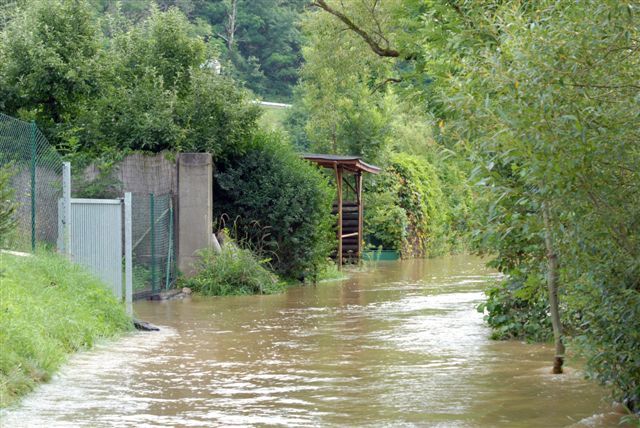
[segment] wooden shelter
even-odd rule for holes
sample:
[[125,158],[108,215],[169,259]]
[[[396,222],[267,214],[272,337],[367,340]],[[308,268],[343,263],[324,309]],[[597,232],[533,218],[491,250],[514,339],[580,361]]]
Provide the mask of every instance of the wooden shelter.
[[[333,208],[333,213],[337,215],[338,220],[337,224],[338,250],[336,256],[338,267],[342,268],[343,260],[359,260],[362,254],[363,232],[363,209],[362,186],[362,176],[363,172],[376,174],[380,172],[380,168],[363,162],[361,158],[353,156],[344,156],[320,154],[307,154],[302,157],[325,168],[333,169],[336,177],[337,198]],[[347,193],[347,198],[342,197]]]

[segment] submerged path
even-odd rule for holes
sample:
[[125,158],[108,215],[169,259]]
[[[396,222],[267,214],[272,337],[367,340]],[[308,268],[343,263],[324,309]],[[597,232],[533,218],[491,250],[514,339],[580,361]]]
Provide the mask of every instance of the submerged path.
[[550,347],[488,340],[489,332],[475,308],[483,299],[482,287],[496,276],[478,258],[458,256],[424,261],[380,262],[374,270],[356,273],[348,280],[292,289],[283,295],[211,298],[163,302],[141,302],[134,307],[140,318],[164,327],[159,333],[136,333],[113,344],[75,356],[51,383],[43,386],[16,408],[1,414],[0,426],[37,426],[329,426],[556,427],[569,426],[616,426],[616,418],[610,413],[601,389],[570,368],[565,376],[549,375]]

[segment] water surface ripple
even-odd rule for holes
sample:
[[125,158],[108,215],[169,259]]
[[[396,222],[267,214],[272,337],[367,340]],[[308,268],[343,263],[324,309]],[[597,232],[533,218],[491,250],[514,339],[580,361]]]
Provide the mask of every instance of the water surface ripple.
[[497,278],[480,260],[466,255],[438,259],[379,263],[374,270],[353,273],[349,280],[291,289],[283,295],[193,299],[181,301],[136,303],[137,316],[163,327],[160,333],[138,333],[73,357],[51,383],[44,385],[17,407],[1,414],[2,426],[92,427],[311,426],[545,427],[582,426],[616,426],[600,388],[587,381],[576,368],[561,377],[548,374],[552,350],[546,346],[509,342],[494,342],[475,307],[482,301],[484,284]]

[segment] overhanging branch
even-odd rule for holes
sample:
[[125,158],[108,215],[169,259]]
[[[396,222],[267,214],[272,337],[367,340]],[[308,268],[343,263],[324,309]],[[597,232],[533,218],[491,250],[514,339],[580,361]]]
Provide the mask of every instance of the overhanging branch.
[[322,9],[336,17],[362,38],[378,56],[395,58],[400,57],[399,51],[387,47],[383,47],[373,39],[370,34],[355,24],[351,19],[341,12],[332,8],[332,7],[327,4],[325,0],[315,0],[310,4]]

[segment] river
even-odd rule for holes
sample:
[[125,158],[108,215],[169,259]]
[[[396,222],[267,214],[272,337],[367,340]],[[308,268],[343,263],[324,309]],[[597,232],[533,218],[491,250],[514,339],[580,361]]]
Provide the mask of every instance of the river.
[[566,375],[549,374],[553,352],[549,346],[489,340],[489,330],[475,308],[483,299],[482,288],[497,275],[484,267],[483,261],[467,255],[427,260],[383,262],[354,273],[346,280],[293,288],[280,295],[213,298],[194,297],[186,300],[135,303],[137,317],[163,327],[158,333],[137,333],[73,357],[57,376],[25,399],[21,405],[2,414],[2,427],[42,426],[187,427],[216,426],[400,426],[459,427],[614,427],[619,416],[612,414],[603,390],[583,377],[570,358]]

